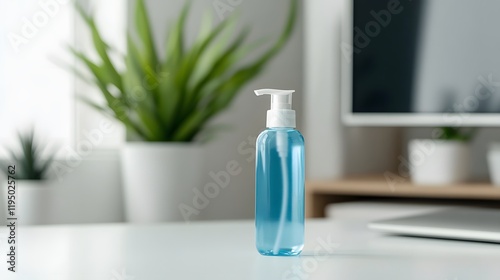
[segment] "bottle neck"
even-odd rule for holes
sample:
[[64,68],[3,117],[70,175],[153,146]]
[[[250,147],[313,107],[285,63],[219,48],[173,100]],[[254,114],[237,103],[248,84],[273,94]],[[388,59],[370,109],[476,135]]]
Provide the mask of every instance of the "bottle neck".
[[296,115],[294,110],[286,109],[273,109],[267,111],[267,120],[266,127],[271,128],[290,128],[294,129],[296,126]]
[[266,127],[266,129],[271,130],[296,130],[296,128],[294,127]]

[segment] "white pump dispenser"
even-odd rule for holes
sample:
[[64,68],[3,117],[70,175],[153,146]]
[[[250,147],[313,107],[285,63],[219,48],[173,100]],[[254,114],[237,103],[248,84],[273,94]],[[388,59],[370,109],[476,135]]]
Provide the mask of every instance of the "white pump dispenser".
[[296,118],[295,111],[291,109],[292,107],[292,94],[296,91],[292,90],[265,89],[255,90],[255,94],[258,96],[267,95],[271,95],[271,109],[267,111],[267,122],[266,126],[269,128],[281,127],[294,128],[296,127]]

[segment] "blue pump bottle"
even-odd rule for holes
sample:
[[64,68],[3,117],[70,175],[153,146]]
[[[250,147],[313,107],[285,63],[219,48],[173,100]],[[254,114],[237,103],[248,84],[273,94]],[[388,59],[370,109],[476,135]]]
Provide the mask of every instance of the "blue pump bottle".
[[293,256],[301,253],[304,243],[304,206],[305,174],[304,139],[300,132],[295,129],[295,112],[291,108],[293,91],[283,90],[264,89],[255,91],[256,95],[271,95],[271,109],[267,111],[267,129],[261,133],[257,139],[256,148],[256,215],[255,219],[256,233],[256,246],[259,253],[263,255],[278,256]]

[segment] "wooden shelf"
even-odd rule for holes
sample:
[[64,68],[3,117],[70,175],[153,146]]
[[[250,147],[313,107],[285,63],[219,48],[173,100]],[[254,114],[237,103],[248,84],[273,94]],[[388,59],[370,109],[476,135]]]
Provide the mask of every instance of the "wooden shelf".
[[[371,176],[360,176],[328,181],[310,181],[306,183],[306,198],[308,201],[308,208],[307,212],[309,217],[321,217],[325,206],[330,203],[339,202],[352,199],[352,197],[393,197],[410,198],[433,199],[448,199],[500,201],[500,187],[496,187],[487,182],[475,182],[463,183],[446,186],[421,186],[413,184],[408,180],[399,182],[392,183],[386,179],[383,175],[375,175]],[[351,199],[345,199],[350,196]]]
[[415,185],[410,182],[399,182],[392,185],[382,176],[362,176],[329,181],[312,181],[307,183],[306,190],[318,193],[355,195],[412,197],[448,198],[483,199],[500,200],[500,187],[495,187],[489,183],[476,182],[464,183],[447,186],[421,186]]

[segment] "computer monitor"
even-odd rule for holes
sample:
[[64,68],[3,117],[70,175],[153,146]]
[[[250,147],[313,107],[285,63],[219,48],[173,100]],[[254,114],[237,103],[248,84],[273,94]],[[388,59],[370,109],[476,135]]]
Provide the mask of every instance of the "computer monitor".
[[500,126],[500,33],[497,28],[500,24],[500,0],[345,0],[346,12],[343,13],[341,49],[342,59],[342,115],[344,123],[352,125],[402,126]]

